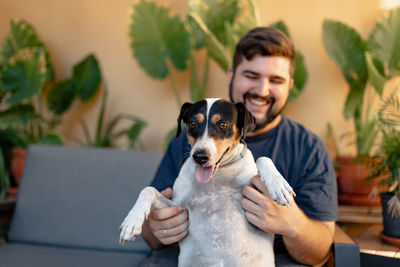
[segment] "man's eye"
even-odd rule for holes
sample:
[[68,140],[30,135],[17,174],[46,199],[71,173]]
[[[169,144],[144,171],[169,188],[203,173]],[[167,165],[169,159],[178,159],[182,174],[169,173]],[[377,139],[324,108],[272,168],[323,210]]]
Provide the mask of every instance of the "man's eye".
[[196,128],[197,124],[194,122],[189,122],[189,127],[192,129]]
[[246,75],[245,77],[251,80],[255,80],[259,77],[252,75]]
[[225,130],[227,128],[228,124],[226,122],[222,122],[218,124],[218,128],[222,130]]

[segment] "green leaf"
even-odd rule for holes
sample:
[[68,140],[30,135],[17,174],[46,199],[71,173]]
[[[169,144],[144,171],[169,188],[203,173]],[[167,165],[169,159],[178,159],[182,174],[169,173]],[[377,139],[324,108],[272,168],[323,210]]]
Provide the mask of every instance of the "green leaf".
[[351,88],[357,88],[366,83],[367,73],[365,54],[368,48],[366,43],[354,29],[342,23],[329,20],[325,20],[323,24],[323,41],[327,52],[330,58],[333,59],[341,70],[345,78],[348,82]]
[[45,136],[41,137],[38,141],[38,143],[42,144],[57,145],[63,145],[63,142],[60,136],[54,132],[50,132]]
[[131,47],[135,57],[142,68],[153,78],[164,79],[169,73],[167,61],[171,60],[176,69],[181,70],[186,69],[187,62],[190,56],[191,52],[190,38],[183,22],[178,16],[169,17],[169,9],[164,7],[157,7],[155,3],[147,2],[144,0],[133,6],[129,34]]
[[5,198],[7,194],[7,190],[10,185],[9,173],[8,172],[5,158],[1,146],[0,149],[0,200],[1,200]]
[[70,79],[58,83],[53,86],[49,92],[47,96],[47,102],[48,108],[54,112],[55,114],[60,115],[64,113],[71,105],[76,96],[77,92],[77,81],[74,79]]
[[278,21],[270,25],[270,27],[272,27],[278,29],[284,33],[289,39],[291,38],[287,27],[285,23],[281,20]]
[[20,128],[24,127],[30,122],[38,117],[38,116],[35,112],[34,107],[31,105],[16,105],[4,111],[0,111],[0,127],[1,129],[10,128]]
[[177,127],[176,126],[174,127],[169,131],[168,132],[164,140],[164,150],[166,151],[168,147],[168,146],[171,141],[175,136],[177,131]]
[[369,44],[371,49],[381,62],[387,62],[387,69],[385,73],[386,75],[390,74],[394,71],[398,71],[400,67],[400,51],[399,47],[400,41],[400,8],[391,11],[388,16],[384,17],[381,21],[377,22],[376,26],[372,32],[369,38]]
[[9,128],[7,129],[0,129],[0,143],[7,146],[12,147],[16,146],[17,147],[26,147],[26,143],[22,137],[21,138],[21,134],[17,129]]
[[350,88],[350,90],[347,96],[343,113],[344,113],[344,117],[347,119],[351,117],[357,117],[354,119],[358,120],[361,113],[362,108],[365,89],[365,84],[361,85],[363,86],[357,87],[355,86]]
[[131,144],[135,143],[137,139],[142,131],[147,125],[147,123],[143,121],[137,121],[130,129],[128,135],[129,139],[131,143]]
[[46,82],[54,79],[54,73],[49,54],[46,48],[42,42],[34,29],[27,21],[23,20],[10,20],[10,31],[4,40],[0,48],[0,65],[4,65],[8,63],[11,58],[21,50],[28,48],[38,47],[42,48],[45,54],[46,63]]
[[386,80],[384,76],[382,76],[375,66],[374,61],[372,58],[371,54],[367,51],[365,54],[366,58],[369,81],[379,95],[382,96],[383,90]]
[[193,13],[200,17],[209,31],[213,33],[220,43],[224,46],[228,45],[227,41],[226,26],[227,24],[232,25],[236,17],[240,13],[239,5],[239,1],[235,0],[193,0],[189,2],[189,13]]
[[11,95],[7,99],[7,104],[17,104],[27,99],[30,99],[42,92],[46,76],[44,49],[36,47],[37,48],[27,48],[19,51],[14,61],[4,66],[0,82],[0,89],[11,92]]
[[228,57],[224,47],[223,46],[217,39],[213,33],[209,31],[205,24],[203,22],[200,17],[193,13],[190,13],[189,16],[195,21],[202,31],[205,39],[205,42],[209,56],[215,60],[220,66],[223,70],[227,71],[231,64],[231,61],[229,57]]
[[290,91],[289,97],[289,101],[296,100],[301,93],[304,88],[308,78],[308,74],[307,69],[305,65],[304,57],[300,51],[296,51],[296,67],[293,79],[294,79],[294,85],[292,89]]
[[101,74],[97,60],[94,55],[89,55],[84,59],[73,67],[73,77],[77,82],[77,92],[81,99],[81,100],[85,102],[92,98],[99,88],[102,79]]

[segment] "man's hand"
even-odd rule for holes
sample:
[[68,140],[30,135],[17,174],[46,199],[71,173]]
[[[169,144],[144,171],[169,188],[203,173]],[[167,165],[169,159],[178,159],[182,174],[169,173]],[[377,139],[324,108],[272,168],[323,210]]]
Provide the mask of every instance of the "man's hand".
[[282,206],[272,200],[266,186],[258,175],[251,178],[251,184],[255,187],[247,186],[243,187],[243,195],[242,206],[245,211],[245,215],[248,221],[263,231],[274,234],[281,234],[286,247],[290,255],[296,260],[303,264],[312,265],[322,263],[327,256],[333,240],[334,230],[334,222],[325,222],[313,220],[307,217],[303,212],[296,204],[293,199],[290,203],[290,207]]
[[[150,212],[149,217],[143,225],[143,236],[149,245],[154,249],[159,249],[163,247],[180,241],[187,235],[189,222],[188,218],[188,214],[187,210],[183,210],[180,206],[169,207],[160,209],[156,209],[152,208]],[[168,188],[161,192],[163,196],[170,199],[172,196],[172,188]]]
[[[255,187],[245,186],[243,190],[244,198],[242,202],[242,206],[245,211],[245,215],[248,221],[265,232],[276,234],[280,234],[289,236],[294,234],[290,230],[290,227],[292,218],[290,208],[280,205],[273,201],[265,184],[258,175],[251,178],[251,184]],[[293,200],[290,204],[294,202]]]

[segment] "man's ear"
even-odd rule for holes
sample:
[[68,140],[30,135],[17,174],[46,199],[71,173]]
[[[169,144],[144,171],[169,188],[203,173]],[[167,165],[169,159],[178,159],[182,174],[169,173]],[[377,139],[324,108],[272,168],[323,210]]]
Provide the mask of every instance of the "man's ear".
[[178,116],[177,123],[177,131],[176,136],[177,138],[180,134],[182,130],[181,128],[181,124],[182,120],[186,123],[188,118],[189,111],[193,104],[188,102],[187,102],[183,104],[181,108],[180,115]]
[[289,92],[293,87],[294,83],[294,79],[292,77],[289,83]]
[[254,116],[250,113],[242,102],[240,102],[235,104],[235,106],[238,112],[238,116],[237,125],[242,137],[244,138],[248,132],[250,132],[254,130],[256,126],[256,122]]

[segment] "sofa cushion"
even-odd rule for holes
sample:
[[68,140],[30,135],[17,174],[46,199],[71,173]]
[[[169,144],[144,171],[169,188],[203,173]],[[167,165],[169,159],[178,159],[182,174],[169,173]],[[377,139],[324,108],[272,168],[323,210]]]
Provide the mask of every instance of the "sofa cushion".
[[75,249],[59,247],[53,247],[37,245],[23,244],[14,243],[4,246],[0,246],[0,258],[1,266],[14,267],[55,267],[53,266],[62,267],[83,267],[94,266],[98,267],[105,266],[121,267],[134,266],[138,266],[147,256],[147,254],[141,253],[135,253],[111,251],[103,251]]
[[144,187],[150,183],[162,155],[155,153],[93,148],[76,148],[61,146],[42,146],[37,145],[29,147],[19,190],[16,207],[9,234],[9,242],[24,242],[49,245],[57,245],[84,248],[138,251],[150,251],[147,245],[140,237],[137,241],[128,243],[124,246],[119,246],[119,226],[136,200],[139,193]]

